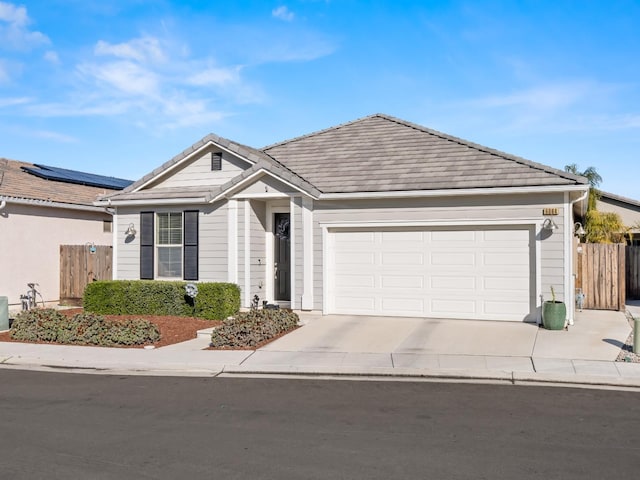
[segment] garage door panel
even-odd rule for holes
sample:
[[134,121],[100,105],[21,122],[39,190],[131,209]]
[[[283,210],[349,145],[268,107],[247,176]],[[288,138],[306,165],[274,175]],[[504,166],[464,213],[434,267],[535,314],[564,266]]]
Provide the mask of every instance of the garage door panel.
[[484,313],[490,315],[502,316],[509,315],[516,315],[522,312],[522,306],[520,302],[511,302],[506,299],[497,301],[487,301],[483,302],[484,306]]
[[526,253],[523,256],[523,252],[505,252],[503,253],[486,253],[482,255],[482,264],[486,266],[499,266],[501,267],[506,265],[515,266],[522,266],[528,268],[528,259]]
[[424,232],[418,231],[404,231],[400,232],[394,231],[381,231],[382,239],[382,244],[403,244],[407,243],[412,244],[418,243],[419,244],[423,242],[424,238]]
[[430,232],[431,242],[436,243],[469,242],[475,240],[476,236],[476,232],[467,230],[435,230]]
[[476,281],[475,277],[465,277],[457,275],[453,276],[436,276],[434,275],[429,277],[430,279],[430,287],[435,290],[442,290],[446,291],[457,290],[475,290],[476,286]]
[[534,277],[530,271],[532,230],[528,228],[504,228],[487,227],[473,229],[397,230],[330,232],[334,250],[329,257],[334,259],[330,267],[329,288],[329,313],[340,313],[378,315],[433,316],[447,318],[471,318],[495,320],[523,320],[530,312],[534,295],[531,291]]
[[381,286],[384,288],[395,288],[422,289],[424,286],[424,276],[420,275],[381,275]]
[[357,313],[362,312],[366,314],[375,314],[375,302],[373,298],[366,296],[349,295],[348,298],[337,297],[335,306],[338,311],[346,313]]
[[419,314],[424,311],[424,301],[414,298],[405,298],[383,297],[381,306],[383,310],[402,312],[404,314]]
[[355,287],[368,288],[373,288],[375,285],[375,275],[350,275],[344,274],[335,277],[335,283],[336,287],[341,288],[351,288]]
[[529,292],[529,280],[515,276],[503,276],[501,277],[484,277],[482,284],[484,290],[491,291],[506,292],[510,291]]
[[454,303],[450,300],[442,300],[432,300],[430,303],[431,307],[431,311],[435,316],[440,315],[440,316],[463,313],[471,316],[476,313],[476,301],[459,299]]
[[528,241],[529,231],[525,229],[513,229],[509,230],[501,229],[487,229],[479,232],[483,239],[488,242],[501,242],[508,243],[522,241]]
[[335,259],[337,264],[348,265],[374,265],[375,254],[371,253],[345,252],[340,253],[336,253]]
[[424,265],[424,255],[421,253],[381,253],[381,265]]
[[430,264],[436,266],[474,266],[476,263],[476,254],[472,252],[465,253],[461,252],[432,252],[430,255]]

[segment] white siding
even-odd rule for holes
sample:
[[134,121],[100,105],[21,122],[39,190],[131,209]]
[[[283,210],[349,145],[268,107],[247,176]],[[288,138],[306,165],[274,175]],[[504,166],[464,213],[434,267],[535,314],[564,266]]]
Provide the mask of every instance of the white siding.
[[227,244],[228,241],[227,228],[228,219],[227,214],[227,201],[220,201],[200,208],[200,235],[199,239],[200,251],[200,280],[205,281],[226,282],[228,279],[228,267]]
[[221,170],[217,171],[211,171],[211,154],[213,150],[208,150],[192,160],[188,161],[177,170],[171,171],[169,176],[159,181],[149,188],[189,187],[200,186],[217,186],[222,185],[231,179],[236,177],[244,170],[250,167],[250,164],[228,153],[224,152],[222,157]]
[[[208,281],[227,282],[227,202],[218,202],[212,205],[187,205],[178,207],[146,208],[133,209],[120,207],[117,213],[117,232],[116,237],[118,242],[117,253],[117,267],[118,279],[139,279],[140,267],[139,259],[140,245],[140,211],[166,212],[171,211],[199,210],[199,281]],[[125,232],[130,222],[139,233],[127,243]]]
[[242,194],[252,194],[275,193],[279,192],[288,193],[294,192],[295,189],[275,179],[269,175],[264,175],[253,183],[242,189]]

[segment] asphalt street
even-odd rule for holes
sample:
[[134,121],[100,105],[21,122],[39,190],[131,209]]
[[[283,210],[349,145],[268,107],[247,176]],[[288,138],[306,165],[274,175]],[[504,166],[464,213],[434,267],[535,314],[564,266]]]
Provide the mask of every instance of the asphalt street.
[[575,479],[634,478],[640,466],[640,398],[637,393],[601,390],[423,382],[319,380],[249,378],[190,378],[92,375],[0,370],[0,478],[13,479],[338,479],[529,479]]

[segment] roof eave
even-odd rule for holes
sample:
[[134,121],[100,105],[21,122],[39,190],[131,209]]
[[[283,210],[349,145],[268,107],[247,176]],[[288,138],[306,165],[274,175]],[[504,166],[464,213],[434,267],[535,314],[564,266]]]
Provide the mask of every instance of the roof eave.
[[366,199],[385,198],[405,198],[428,197],[463,196],[482,195],[494,195],[517,194],[570,192],[581,192],[588,191],[590,185],[584,185],[581,184],[577,185],[532,186],[520,187],[499,187],[456,189],[422,190],[400,191],[372,192],[328,193],[321,193],[318,200]]

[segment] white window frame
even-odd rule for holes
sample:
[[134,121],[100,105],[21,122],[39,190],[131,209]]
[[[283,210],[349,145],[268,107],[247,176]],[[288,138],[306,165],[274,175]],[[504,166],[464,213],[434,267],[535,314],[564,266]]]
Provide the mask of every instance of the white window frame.
[[[155,240],[154,244],[156,251],[154,252],[155,262],[155,278],[163,280],[180,280],[183,278],[184,264],[184,213],[181,211],[167,211],[163,212],[155,212]],[[169,215],[169,219],[173,215],[180,215],[180,232],[181,244],[161,244],[159,240],[159,233],[160,225],[159,216],[162,215]],[[174,248],[176,247],[180,247],[180,274],[177,276],[161,276],[159,273],[159,257],[160,259],[159,250],[162,248]]]

